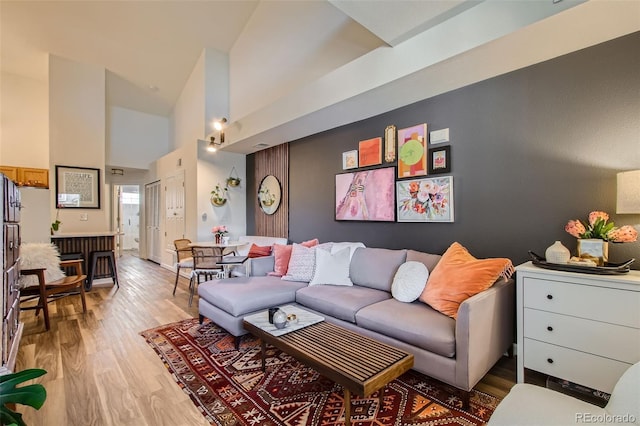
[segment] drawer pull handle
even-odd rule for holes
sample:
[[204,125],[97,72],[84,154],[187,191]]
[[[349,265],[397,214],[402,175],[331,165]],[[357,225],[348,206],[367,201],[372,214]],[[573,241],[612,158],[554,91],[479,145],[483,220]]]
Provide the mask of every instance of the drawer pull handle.
[[548,326],[547,329],[549,331],[553,331],[553,327],[552,326]]
[[552,360],[554,359],[548,358],[547,361],[549,364],[553,364],[554,361]]
[[547,299],[552,300],[553,299],[553,295],[549,294],[547,295]]

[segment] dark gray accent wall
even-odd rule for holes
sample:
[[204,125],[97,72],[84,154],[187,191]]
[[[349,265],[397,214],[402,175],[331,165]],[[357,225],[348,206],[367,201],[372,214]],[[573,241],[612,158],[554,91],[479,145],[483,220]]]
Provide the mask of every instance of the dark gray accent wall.
[[[316,237],[323,241],[361,241],[372,247],[407,248],[440,254],[454,241],[462,242],[476,257],[509,257],[517,264],[528,260],[528,249],[544,255],[545,248],[558,239],[573,251],[576,241],[562,229],[569,219],[585,219],[591,210],[604,210],[611,214],[617,225],[640,224],[640,215],[615,215],[616,172],[640,168],[640,32],[459,89],[365,120],[337,128],[290,143],[290,240],[301,241]],[[342,152],[357,148],[359,140],[380,136],[389,123],[401,128],[426,122],[431,130],[449,128],[454,181],[455,223],[398,223],[338,222],[334,220],[334,175],[342,172]],[[635,257],[640,264],[640,242],[610,246],[611,261],[620,261]]]

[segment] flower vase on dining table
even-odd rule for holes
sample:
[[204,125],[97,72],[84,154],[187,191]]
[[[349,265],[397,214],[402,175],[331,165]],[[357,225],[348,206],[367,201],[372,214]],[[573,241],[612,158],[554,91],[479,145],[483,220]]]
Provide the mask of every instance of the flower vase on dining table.
[[222,239],[222,238],[221,234],[215,234],[214,239],[214,240],[216,244],[220,244]]

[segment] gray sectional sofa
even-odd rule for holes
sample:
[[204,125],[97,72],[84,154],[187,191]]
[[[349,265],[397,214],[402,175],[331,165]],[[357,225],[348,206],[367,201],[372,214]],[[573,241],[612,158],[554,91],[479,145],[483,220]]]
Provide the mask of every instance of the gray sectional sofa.
[[431,272],[441,256],[409,250],[396,250],[377,248],[357,248],[351,259],[349,271],[353,286],[309,285],[303,282],[284,281],[277,277],[265,275],[274,267],[274,257],[253,258],[252,276],[209,281],[199,286],[199,310],[201,323],[207,317],[237,337],[247,334],[242,325],[243,317],[271,307],[294,304],[323,316],[328,321],[410,352],[415,358],[414,369],[465,391],[470,391],[512,344],[513,339],[515,288],[514,281],[499,279],[492,287],[464,301],[459,308],[457,321],[418,301],[407,303],[397,301],[391,294],[391,287],[395,273],[405,261],[421,261]]

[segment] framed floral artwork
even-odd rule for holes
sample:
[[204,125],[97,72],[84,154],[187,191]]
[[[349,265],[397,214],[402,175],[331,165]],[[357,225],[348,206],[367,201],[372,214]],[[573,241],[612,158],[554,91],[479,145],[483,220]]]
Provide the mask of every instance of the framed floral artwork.
[[429,175],[442,173],[449,173],[451,170],[451,157],[450,146],[445,146],[440,148],[432,148],[428,150],[429,156],[428,154],[429,167],[428,171]]
[[378,165],[382,164],[382,137],[372,138],[373,139],[364,140],[359,142],[359,167],[364,167]]
[[411,127],[398,130],[397,140],[398,152],[398,178],[407,178],[427,175],[427,123]]
[[395,193],[394,189],[395,173],[394,167],[389,167],[348,173],[337,174],[335,178],[335,219],[339,221],[386,221],[391,222],[395,221]]
[[401,181],[396,181],[397,213],[397,218],[398,222],[454,222],[454,211],[453,176],[445,176],[443,177],[438,177]]
[[350,150],[352,151],[343,152],[342,155],[342,169],[344,170],[356,168],[358,167],[358,150]]

